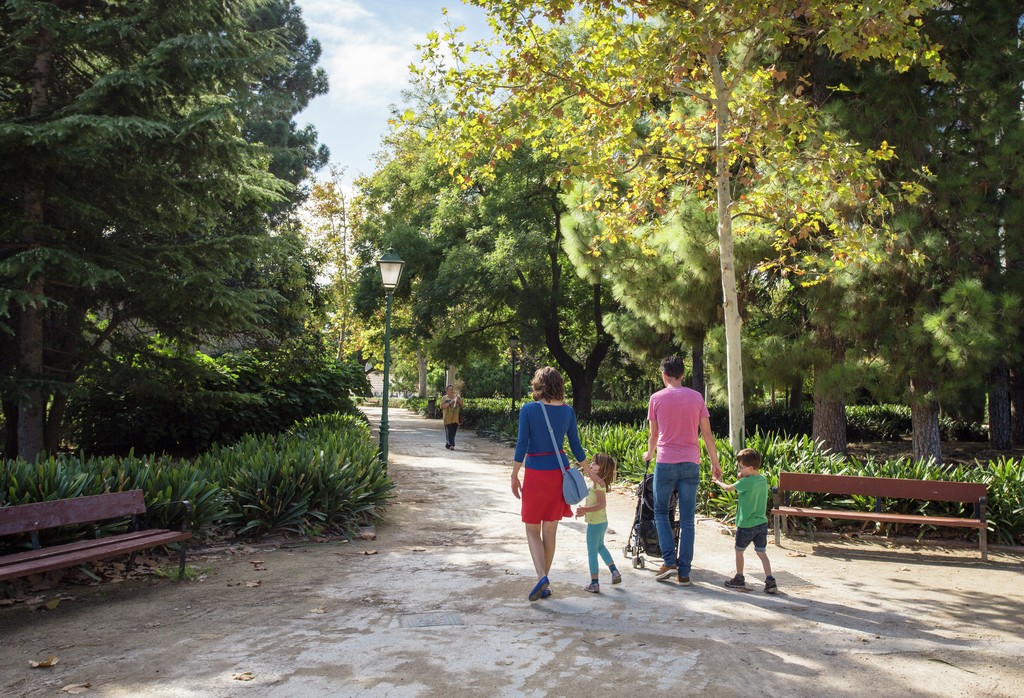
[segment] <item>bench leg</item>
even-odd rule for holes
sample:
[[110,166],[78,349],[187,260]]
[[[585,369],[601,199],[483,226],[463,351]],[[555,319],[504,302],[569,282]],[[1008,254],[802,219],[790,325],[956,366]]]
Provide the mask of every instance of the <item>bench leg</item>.
[[780,521],[781,517],[778,513],[774,517],[774,534],[775,544],[777,548],[781,545],[780,538]]
[[126,580],[134,564],[137,555],[137,551],[133,551],[130,555],[128,562],[125,568],[124,577]]
[[979,541],[981,553],[981,557],[982,561],[987,561],[987,527],[983,527],[979,529]]
[[179,572],[178,581],[184,580],[186,561],[186,541],[182,540],[180,543],[179,558]]

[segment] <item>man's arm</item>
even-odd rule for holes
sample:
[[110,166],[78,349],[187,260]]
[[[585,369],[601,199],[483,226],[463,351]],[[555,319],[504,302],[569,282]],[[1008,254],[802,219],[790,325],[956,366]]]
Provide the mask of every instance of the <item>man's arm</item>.
[[650,431],[647,450],[644,456],[645,461],[656,460],[656,452],[659,433],[659,429],[657,421],[651,418],[650,423]]
[[709,416],[700,418],[700,430],[712,467],[712,476],[717,479],[721,479],[722,473],[717,453],[715,439],[711,428]]

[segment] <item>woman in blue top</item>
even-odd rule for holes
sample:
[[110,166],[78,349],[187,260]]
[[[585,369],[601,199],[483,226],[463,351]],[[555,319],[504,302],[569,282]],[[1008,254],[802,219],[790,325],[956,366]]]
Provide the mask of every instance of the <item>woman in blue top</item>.
[[[542,367],[536,371],[531,383],[534,402],[523,406],[520,410],[518,436],[515,451],[511,484],[513,496],[522,501],[522,519],[525,525],[527,539],[538,580],[529,595],[531,602],[550,595],[548,576],[554,557],[558,522],[562,518],[571,518],[574,514],[562,497],[562,473],[560,467],[568,467],[568,460],[562,447],[567,436],[573,456],[578,461],[583,461],[586,456],[579,439],[575,411],[564,402],[565,391],[563,378],[557,370],[551,367]],[[545,411],[559,448],[557,454],[544,417]],[[519,472],[525,462],[526,466],[524,480],[520,483]]]

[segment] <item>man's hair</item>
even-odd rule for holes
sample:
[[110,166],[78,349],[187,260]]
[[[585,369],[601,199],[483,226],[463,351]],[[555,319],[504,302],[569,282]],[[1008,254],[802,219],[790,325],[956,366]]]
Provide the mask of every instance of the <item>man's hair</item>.
[[668,376],[674,378],[683,378],[685,373],[685,368],[683,360],[677,356],[673,355],[665,358],[661,361],[661,371]]
[[736,454],[736,460],[740,465],[752,467],[756,469],[760,469],[762,464],[762,457],[756,450],[749,448],[744,448]]

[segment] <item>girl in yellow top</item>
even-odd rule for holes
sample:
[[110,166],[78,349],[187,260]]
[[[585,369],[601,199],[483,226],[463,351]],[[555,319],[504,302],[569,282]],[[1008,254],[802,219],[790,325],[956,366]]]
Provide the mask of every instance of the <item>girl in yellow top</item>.
[[610,455],[602,453],[598,453],[593,455],[586,469],[593,483],[584,504],[576,509],[575,517],[584,516],[587,524],[587,545],[591,583],[583,589],[592,593],[600,593],[598,555],[609,567],[613,584],[621,583],[622,579],[621,574],[614,565],[612,556],[605,546],[604,537],[608,527],[606,504],[606,490],[614,482],[616,475],[616,462]]

